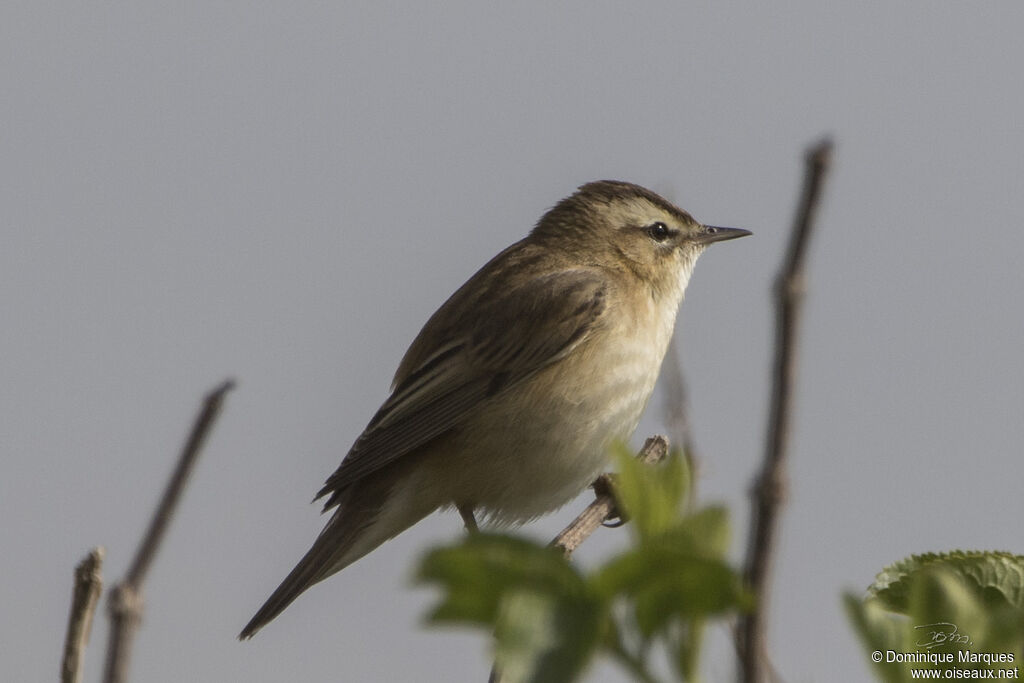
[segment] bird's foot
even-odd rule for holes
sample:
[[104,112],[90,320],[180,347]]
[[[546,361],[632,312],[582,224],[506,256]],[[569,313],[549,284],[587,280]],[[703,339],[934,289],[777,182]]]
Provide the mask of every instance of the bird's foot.
[[612,502],[612,508],[602,525],[608,528],[616,528],[621,526],[629,521],[628,517],[622,511],[621,507],[618,503],[615,491],[616,479],[616,475],[609,473],[604,473],[593,482],[592,487],[595,491],[596,496],[606,496],[610,498]]

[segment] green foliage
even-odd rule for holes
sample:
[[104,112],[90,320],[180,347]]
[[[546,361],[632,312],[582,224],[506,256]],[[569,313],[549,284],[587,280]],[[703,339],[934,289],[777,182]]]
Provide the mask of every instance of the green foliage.
[[617,502],[629,516],[634,534],[642,539],[649,538],[665,531],[678,522],[684,510],[687,495],[691,486],[691,475],[685,458],[677,451],[673,451],[664,462],[656,466],[648,466],[636,459],[628,448],[622,444],[615,444],[613,452],[618,468],[615,490]]
[[581,574],[556,549],[506,535],[474,533],[457,545],[435,549],[426,556],[419,569],[419,579],[439,584],[443,591],[442,600],[427,617],[434,623],[467,623],[494,629],[497,644],[496,657],[507,680],[542,681],[569,681],[580,672],[594,650],[604,630],[607,611],[603,597],[596,593]]
[[932,567],[943,567],[963,579],[966,587],[985,603],[995,606],[1008,605],[1024,610],[1024,557],[1002,552],[958,551],[913,555],[882,570],[869,590],[869,597],[876,597],[891,610],[905,613],[909,606],[910,590],[913,579],[921,572]]
[[1001,670],[1019,670],[1024,652],[1024,557],[1002,552],[955,551],[951,553],[915,555],[887,567],[879,573],[863,600],[851,594],[844,596],[847,612],[872,659],[879,679],[892,683],[913,680],[912,670],[939,669],[946,678],[982,678],[991,669],[998,678]]
[[727,512],[719,507],[710,507],[688,514],[684,506],[690,479],[685,460],[675,453],[659,466],[643,465],[622,448],[618,455],[620,474],[616,481],[617,501],[632,525],[634,543],[629,549],[588,573],[574,566],[558,550],[507,535],[478,533],[455,545],[432,550],[420,564],[419,580],[439,585],[443,597],[427,618],[434,623],[461,623],[485,628],[494,634],[496,661],[505,682],[571,681],[579,677],[596,654],[611,656],[640,680],[656,681],[650,669],[651,646],[661,643],[682,679],[696,679],[699,650],[706,619],[743,609],[751,603],[737,574],[724,561],[730,537]]

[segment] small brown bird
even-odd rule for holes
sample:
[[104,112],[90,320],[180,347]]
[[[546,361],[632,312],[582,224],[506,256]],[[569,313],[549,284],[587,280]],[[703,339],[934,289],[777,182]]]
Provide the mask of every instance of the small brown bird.
[[526,238],[502,251],[457,290],[428,321],[406,353],[396,373],[390,395],[316,497],[327,497],[324,510],[337,508],[311,548],[241,632],[240,638],[250,638],[305,590],[347,566],[438,509],[455,506],[472,529],[478,513],[497,523],[521,523],[563,506],[594,480],[606,464],[610,442],[631,436],[651,394],[674,327],[677,311],[697,258],[709,244],[751,234],[745,230],[707,226],[649,190],[626,182],[600,181],[584,185],[545,214]]

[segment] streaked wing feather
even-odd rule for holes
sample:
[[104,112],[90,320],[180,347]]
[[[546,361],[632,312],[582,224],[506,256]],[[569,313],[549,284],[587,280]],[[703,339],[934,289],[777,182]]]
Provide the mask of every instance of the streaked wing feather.
[[[588,269],[569,269],[529,280],[479,309],[468,330],[463,321],[458,331],[432,329],[433,318],[419,335],[438,335],[442,342],[420,364],[405,375],[316,497],[332,494],[324,508],[332,507],[342,489],[452,429],[475,407],[494,398],[553,362],[559,361],[599,325],[605,309],[605,280]],[[460,304],[452,298],[446,306]]]

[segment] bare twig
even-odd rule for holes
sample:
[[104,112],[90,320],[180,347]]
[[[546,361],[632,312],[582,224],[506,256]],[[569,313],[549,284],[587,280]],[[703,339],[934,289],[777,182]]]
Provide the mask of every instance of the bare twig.
[[691,474],[687,502],[688,507],[694,507],[696,499],[696,487],[698,479],[700,463],[695,444],[689,418],[689,407],[685,381],[676,338],[673,334],[663,364],[662,373],[663,389],[665,401],[665,418],[668,430],[669,441],[681,449]]
[[[608,474],[603,474],[595,483],[595,500],[552,540],[551,545],[560,547],[567,557],[598,528],[615,515],[616,507],[614,496],[608,483]],[[636,457],[646,464],[655,464],[663,460],[668,455],[669,445],[664,436],[658,435],[647,439]]]
[[105,683],[123,683],[126,679],[132,640],[142,613],[141,587],[145,578],[206,438],[209,434],[222,405],[225,394],[234,387],[234,381],[228,380],[207,394],[172,475],[124,580],[112,589],[108,606],[112,624],[106,659],[104,679]]
[[105,550],[101,547],[96,547],[78,564],[74,572],[75,578],[62,664],[61,683],[80,683],[82,676],[82,665],[85,648],[89,640],[94,613],[102,588],[102,568]]
[[804,185],[787,254],[775,287],[777,300],[776,337],[772,392],[766,449],[762,470],[752,489],[752,516],[744,577],[758,598],[753,610],[742,617],[737,632],[737,642],[741,663],[741,680],[745,683],[760,683],[765,679],[764,628],[768,594],[768,577],[777,523],[777,513],[784,497],[786,456],[789,439],[791,406],[796,364],[796,342],[805,283],[804,263],[825,176],[830,165],[833,146],[827,138],[810,148],[807,153]]

